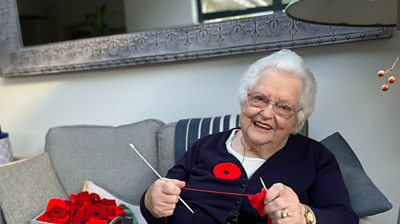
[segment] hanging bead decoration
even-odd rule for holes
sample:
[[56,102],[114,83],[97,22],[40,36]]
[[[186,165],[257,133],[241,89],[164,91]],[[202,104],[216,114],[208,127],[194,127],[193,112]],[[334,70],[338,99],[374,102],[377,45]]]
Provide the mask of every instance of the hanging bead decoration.
[[390,88],[390,84],[391,84],[395,83],[396,79],[397,78],[393,75],[393,71],[395,66],[399,59],[399,57],[398,57],[393,64],[392,67],[386,70],[379,70],[377,73],[378,77],[384,77],[386,75],[387,77],[386,82],[381,86],[381,90],[384,91],[388,91]]

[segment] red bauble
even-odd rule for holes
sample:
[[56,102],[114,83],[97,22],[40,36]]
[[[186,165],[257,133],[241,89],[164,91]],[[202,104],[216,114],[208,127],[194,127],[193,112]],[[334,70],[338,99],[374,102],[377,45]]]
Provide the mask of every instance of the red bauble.
[[394,83],[396,81],[396,77],[395,76],[392,76],[388,77],[387,81],[390,83]]
[[382,90],[383,91],[388,91],[389,89],[389,85],[388,84],[384,84],[384,86],[383,84],[381,88]]
[[385,75],[385,71],[383,70],[379,70],[377,73],[377,74],[379,77],[383,77]]

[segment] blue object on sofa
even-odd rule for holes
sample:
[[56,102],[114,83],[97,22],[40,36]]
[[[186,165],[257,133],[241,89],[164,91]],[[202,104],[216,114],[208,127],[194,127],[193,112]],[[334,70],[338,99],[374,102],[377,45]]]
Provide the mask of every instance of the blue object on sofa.
[[349,192],[353,209],[359,217],[371,216],[391,209],[392,205],[379,189],[375,185],[365,172],[360,162],[348,143],[346,141],[337,131],[321,141],[335,156],[339,164],[343,177],[345,183]]

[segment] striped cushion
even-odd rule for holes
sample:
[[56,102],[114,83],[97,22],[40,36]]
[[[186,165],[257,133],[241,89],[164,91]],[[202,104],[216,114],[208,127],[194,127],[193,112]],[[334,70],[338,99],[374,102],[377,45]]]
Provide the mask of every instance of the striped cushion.
[[177,121],[175,132],[175,161],[178,161],[194,142],[201,138],[210,134],[216,133],[228,130],[239,126],[239,115],[226,115],[224,116],[215,117],[199,118],[185,119]]

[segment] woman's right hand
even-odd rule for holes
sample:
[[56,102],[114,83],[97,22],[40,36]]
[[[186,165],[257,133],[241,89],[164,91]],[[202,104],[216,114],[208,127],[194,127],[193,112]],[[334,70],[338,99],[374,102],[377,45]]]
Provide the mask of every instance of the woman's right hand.
[[177,203],[179,199],[179,194],[181,193],[181,189],[187,184],[185,182],[180,180],[163,178],[163,180],[159,179],[152,184],[147,191],[145,195],[145,205],[149,212],[156,218],[166,217],[172,215]]

